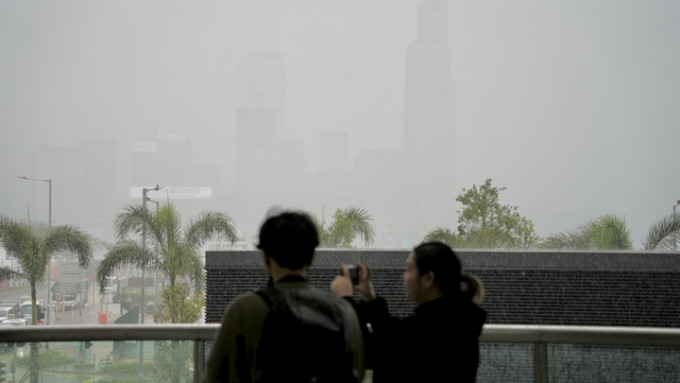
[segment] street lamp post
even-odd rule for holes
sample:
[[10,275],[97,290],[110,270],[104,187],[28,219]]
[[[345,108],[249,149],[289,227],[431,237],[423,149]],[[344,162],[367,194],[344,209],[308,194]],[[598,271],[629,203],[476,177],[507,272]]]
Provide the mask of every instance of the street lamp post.
[[[17,177],[24,180],[33,181],[38,181],[47,182],[49,185],[49,202],[48,207],[49,211],[48,226],[48,234],[51,233],[52,215],[52,179],[46,179],[30,178],[26,176],[19,176]],[[50,289],[51,279],[51,257],[48,263],[47,290],[47,306],[46,310],[47,312],[46,323],[49,325],[51,321],[51,293]]]
[[[145,276],[145,265],[146,264],[142,263],[142,297],[140,311],[141,309],[140,318],[140,323],[144,325],[145,319],[145,313],[146,309],[145,298],[145,287],[146,283]],[[139,370],[138,375],[140,383],[145,382],[144,375],[144,345],[143,341],[139,341]],[[161,189],[157,184],[154,188],[143,188],[143,197],[142,206],[145,213],[146,211],[146,202],[151,199],[147,197],[147,191],[157,191]],[[142,232],[142,246],[146,251],[146,224],[144,224]]]
[[[145,266],[146,265],[142,264],[142,295],[141,304],[140,311],[141,309],[140,318],[140,324],[144,324],[146,307],[145,306],[145,287],[146,283],[145,278]],[[146,212],[146,201],[151,199],[147,197],[147,192],[152,191],[157,191],[161,188],[157,185],[153,188],[143,188],[143,196],[142,207]],[[142,232],[142,247],[146,250],[146,225],[144,225]]]

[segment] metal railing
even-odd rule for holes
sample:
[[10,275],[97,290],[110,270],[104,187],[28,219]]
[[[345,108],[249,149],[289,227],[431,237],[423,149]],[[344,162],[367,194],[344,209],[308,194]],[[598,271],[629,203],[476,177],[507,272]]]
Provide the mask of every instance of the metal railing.
[[[481,345],[494,343],[513,344],[533,344],[533,363],[534,375],[533,382],[548,382],[548,357],[547,344],[565,344],[611,346],[631,346],[680,347],[680,329],[655,328],[606,327],[570,326],[503,325],[486,325],[480,339]],[[205,367],[206,343],[212,341],[219,328],[219,324],[205,324],[203,325],[102,325],[80,326],[36,326],[18,327],[0,326],[0,342],[13,343],[99,341],[193,341],[194,382],[199,382]]]

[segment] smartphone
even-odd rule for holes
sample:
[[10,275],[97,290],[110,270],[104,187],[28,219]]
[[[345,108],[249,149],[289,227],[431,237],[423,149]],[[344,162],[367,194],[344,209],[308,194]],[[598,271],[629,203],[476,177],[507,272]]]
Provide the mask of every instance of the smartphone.
[[[347,268],[349,272],[349,275],[353,285],[359,284],[358,283],[359,271],[360,271],[359,267],[355,265],[351,264],[352,265],[346,265]],[[340,273],[342,276],[342,270],[341,268]]]

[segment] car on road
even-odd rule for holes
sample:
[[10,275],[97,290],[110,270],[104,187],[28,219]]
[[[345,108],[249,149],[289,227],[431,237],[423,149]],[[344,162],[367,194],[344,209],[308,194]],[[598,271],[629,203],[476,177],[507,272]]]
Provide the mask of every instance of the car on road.
[[[24,301],[19,307],[19,314],[20,318],[25,320],[28,322],[32,322],[32,301]],[[42,301],[42,299],[38,299],[36,303],[37,307],[36,306],[38,316],[37,321],[39,324],[44,318],[46,313],[46,309]]]
[[0,322],[10,319],[11,316],[13,316],[12,313],[12,307],[0,307]]
[[74,310],[80,307],[80,303],[78,300],[78,295],[76,294],[66,294],[64,295],[63,306],[64,310],[68,311],[69,310]]
[[24,319],[8,319],[1,322],[0,325],[17,326],[27,326],[27,321]]

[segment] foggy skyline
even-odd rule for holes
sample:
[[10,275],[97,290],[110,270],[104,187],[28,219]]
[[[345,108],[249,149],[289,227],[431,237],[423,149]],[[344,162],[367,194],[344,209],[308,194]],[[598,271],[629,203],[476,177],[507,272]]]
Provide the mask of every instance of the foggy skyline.
[[[492,177],[494,186],[506,187],[500,203],[519,206],[519,213],[532,220],[540,237],[571,229],[610,212],[626,219],[637,250],[648,227],[671,211],[680,194],[680,182],[674,166],[678,161],[680,98],[680,27],[675,20],[680,4],[670,1],[448,1],[448,59],[453,91],[453,168],[432,169],[432,177],[453,174],[448,223],[410,199],[399,204],[398,195],[428,188],[409,176],[399,180],[401,164],[373,165],[390,177],[400,217],[376,215],[375,201],[357,189],[327,197],[307,194],[324,185],[304,185],[307,190],[286,197],[262,196],[252,208],[253,221],[243,222],[227,208],[238,172],[236,140],[240,82],[238,69],[246,56],[267,52],[279,53],[285,62],[285,141],[302,152],[305,175],[320,182],[322,164],[340,163],[327,156],[329,132],[345,132],[341,147],[333,153],[347,153],[350,172],[361,173],[358,163],[394,158],[393,154],[405,150],[407,49],[419,36],[418,1],[343,1],[113,2],[0,1],[0,180],[0,215],[24,220],[30,207],[32,220],[46,221],[45,184],[20,180],[15,177],[55,178],[53,218],[55,226],[77,219],[59,207],[67,193],[88,203],[96,213],[84,220],[103,226],[109,225],[124,203],[140,201],[126,196],[131,186],[212,186],[221,203],[178,201],[184,221],[194,218],[196,209],[221,209],[233,217],[238,228],[251,238],[269,205],[309,204],[329,217],[335,209],[357,204],[372,213],[378,230],[377,247],[387,247],[385,233],[392,224],[394,232],[391,247],[402,247],[404,237],[395,234],[413,230],[418,219],[420,236],[438,226],[457,227],[455,197],[464,189]],[[34,174],[34,156],[45,148],[82,147],[92,140],[107,140],[115,144],[115,161],[102,162],[102,177],[91,193],[59,190],[60,181],[55,174]],[[133,154],[131,144],[154,142],[186,150],[181,169],[161,169],[164,162]],[[157,138],[174,134],[185,135],[185,142],[171,144]],[[108,185],[114,172],[118,184]],[[91,174],[98,167],[88,163]]]

